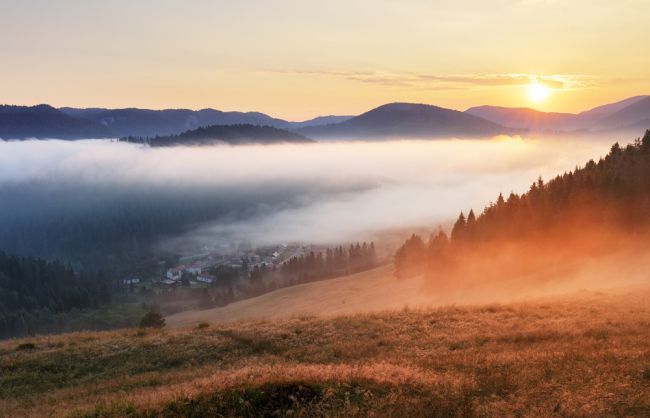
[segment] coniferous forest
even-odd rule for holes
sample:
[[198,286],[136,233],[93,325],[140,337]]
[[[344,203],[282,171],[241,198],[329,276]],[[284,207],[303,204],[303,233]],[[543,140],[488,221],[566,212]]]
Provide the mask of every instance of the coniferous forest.
[[599,257],[641,242],[646,238],[650,225],[650,129],[641,137],[623,148],[616,142],[605,157],[545,182],[540,177],[525,194],[510,193],[506,199],[501,193],[495,202],[488,205],[478,216],[471,210],[466,214],[462,212],[448,234],[441,228],[426,240],[414,233],[395,253],[396,276],[403,277],[424,274],[434,281],[442,282],[452,280],[459,275],[485,279],[498,279],[516,275],[523,275],[554,266],[575,256]]
[[64,322],[64,314],[74,310],[98,308],[111,302],[111,291],[109,282],[100,274],[76,274],[73,270],[58,262],[50,262],[39,259],[15,257],[0,251],[0,338],[15,335],[27,334],[60,328],[65,329],[65,323],[57,324],[58,321]]

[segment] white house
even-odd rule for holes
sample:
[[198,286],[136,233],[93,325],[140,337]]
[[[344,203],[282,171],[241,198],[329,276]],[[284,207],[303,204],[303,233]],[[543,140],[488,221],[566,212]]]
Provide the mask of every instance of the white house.
[[202,273],[197,276],[197,281],[204,282],[202,283],[212,284],[216,279],[216,277],[215,276],[208,273]]
[[182,269],[176,268],[172,268],[174,269],[169,269],[166,274],[166,277],[171,280],[180,280],[182,275]]
[[123,279],[123,284],[127,285],[140,283],[140,281],[141,281],[139,277],[131,275],[132,276],[128,276]]

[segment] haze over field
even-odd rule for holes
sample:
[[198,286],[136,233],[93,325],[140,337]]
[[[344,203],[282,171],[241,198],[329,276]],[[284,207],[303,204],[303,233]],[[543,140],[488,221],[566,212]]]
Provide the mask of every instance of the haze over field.
[[[29,215],[41,219],[63,212],[84,218],[96,216],[99,207],[116,205],[126,212],[139,205],[176,204],[191,206],[208,199],[224,203],[223,207],[212,214],[212,222],[198,226],[184,225],[188,232],[180,238],[163,241],[177,248],[192,244],[209,245],[221,240],[248,240],[261,244],[295,241],[334,243],[371,236],[375,232],[408,227],[445,225],[456,216],[461,208],[472,207],[478,211],[500,193],[523,192],[539,176],[548,178],[606,153],[613,141],[596,139],[586,140],[501,137],[491,140],[394,141],[388,142],[323,143],[302,145],[183,147],[155,149],[132,144],[106,141],[44,141],[0,142],[0,195],[5,203],[1,208],[0,226]],[[41,204],[37,211],[24,205],[36,198]]]
[[0,1],[0,394],[0,416],[103,417],[349,417],[650,417],[650,0],[328,0],[186,0]]

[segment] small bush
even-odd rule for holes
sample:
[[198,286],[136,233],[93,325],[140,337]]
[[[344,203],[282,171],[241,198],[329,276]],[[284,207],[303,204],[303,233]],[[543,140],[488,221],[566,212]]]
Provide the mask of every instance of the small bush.
[[17,346],[16,350],[20,351],[27,350],[32,350],[36,348],[36,346],[35,344],[30,342],[25,342],[27,343],[22,343]]
[[146,330],[144,329],[140,329],[132,335],[135,337],[142,337],[146,336]]
[[197,325],[197,329],[205,329],[209,327],[209,324],[205,322],[202,322]]
[[161,328],[165,326],[165,320],[162,315],[158,312],[154,311],[148,311],[142,318],[140,322],[140,328]]

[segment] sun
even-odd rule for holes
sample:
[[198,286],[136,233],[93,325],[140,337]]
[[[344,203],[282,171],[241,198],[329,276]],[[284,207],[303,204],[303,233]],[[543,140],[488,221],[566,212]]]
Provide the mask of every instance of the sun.
[[528,87],[528,94],[530,99],[535,103],[539,103],[543,101],[548,97],[550,93],[550,89],[545,85],[534,80]]

